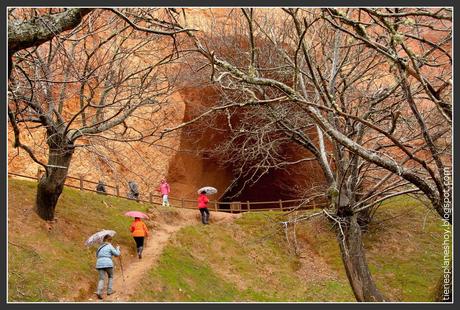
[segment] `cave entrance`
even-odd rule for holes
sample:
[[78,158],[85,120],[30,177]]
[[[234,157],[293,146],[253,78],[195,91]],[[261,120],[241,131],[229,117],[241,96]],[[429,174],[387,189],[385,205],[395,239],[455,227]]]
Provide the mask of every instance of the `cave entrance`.
[[[251,209],[279,208],[282,200],[284,208],[294,205],[286,201],[299,199],[305,196],[307,192],[319,187],[324,181],[322,170],[317,161],[302,161],[301,159],[313,157],[308,151],[293,143],[286,144],[280,152],[287,162],[299,162],[282,168],[272,168],[255,183],[250,182],[243,186],[247,180],[241,179],[233,186],[229,188],[235,179],[233,172],[235,167],[222,165],[219,159],[209,154],[228,137],[227,120],[223,115],[190,124],[185,130],[181,131],[179,149],[171,159],[169,163],[168,180],[171,186],[171,196],[190,200],[190,206],[196,206],[197,190],[204,186],[212,186],[218,189],[218,194],[210,197],[211,201],[223,202],[218,206],[223,209],[231,209],[233,202],[241,211],[248,208],[247,204],[249,200]],[[214,104],[220,98],[218,92],[211,87],[198,88],[190,87],[181,89],[181,95],[184,101],[184,113],[183,122],[189,121]]]
[[220,199],[222,203],[219,205],[220,209],[227,209],[235,211],[253,209],[284,209],[296,206],[298,202],[292,200],[298,200],[302,195],[305,185],[304,183],[305,179],[304,175],[293,171],[277,169],[271,169],[255,183],[243,185],[247,180],[240,180],[231,188],[224,192]]

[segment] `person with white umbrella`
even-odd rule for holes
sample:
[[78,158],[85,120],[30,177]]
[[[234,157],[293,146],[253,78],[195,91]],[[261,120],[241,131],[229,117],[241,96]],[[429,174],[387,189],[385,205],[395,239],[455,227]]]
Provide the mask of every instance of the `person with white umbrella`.
[[216,189],[212,187],[208,186],[202,188],[197,191],[200,195],[198,199],[198,207],[201,214],[201,217],[202,223],[206,225],[209,224],[209,215],[210,215],[209,211],[207,207],[207,204],[209,201],[208,197],[205,195],[209,194],[213,194],[217,193],[217,189]]
[[104,281],[105,275],[107,272],[108,277],[107,296],[116,292],[112,290],[113,284],[113,269],[114,265],[112,260],[112,256],[120,256],[121,253],[119,245],[115,248],[111,243],[112,237],[109,233],[103,237],[103,243],[101,244],[96,252],[97,261],[96,262],[96,268],[99,273],[99,277],[96,294],[99,299],[103,299],[102,294],[104,286]]

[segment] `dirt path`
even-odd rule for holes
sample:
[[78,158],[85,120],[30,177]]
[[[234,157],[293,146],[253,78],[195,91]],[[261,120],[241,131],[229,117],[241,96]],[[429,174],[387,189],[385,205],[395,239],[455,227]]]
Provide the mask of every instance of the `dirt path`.
[[[133,258],[133,261],[129,264],[122,258],[124,270],[122,275],[119,258],[114,258],[116,266],[114,277],[114,282],[113,287],[115,294],[108,296],[104,293],[104,300],[97,300],[95,294],[87,300],[94,302],[126,302],[130,300],[137,286],[148,271],[155,266],[161,253],[171,237],[182,228],[189,225],[201,225],[198,214],[195,210],[181,210],[180,216],[170,223],[166,223],[162,221],[155,222],[153,232],[153,236],[147,240],[143,251],[142,259]],[[223,223],[232,221],[241,215],[227,214],[218,212],[211,212],[211,224]]]
[[118,258],[116,261],[118,265],[117,271],[114,276],[114,284],[113,288],[116,293],[103,299],[106,301],[129,301],[137,286],[140,282],[142,278],[156,263],[158,259],[169,239],[173,235],[179,230],[187,224],[177,225],[169,225],[163,224],[160,228],[156,230],[154,236],[147,240],[146,245],[143,251],[143,255],[142,259],[138,259],[129,265],[124,267],[124,282]]

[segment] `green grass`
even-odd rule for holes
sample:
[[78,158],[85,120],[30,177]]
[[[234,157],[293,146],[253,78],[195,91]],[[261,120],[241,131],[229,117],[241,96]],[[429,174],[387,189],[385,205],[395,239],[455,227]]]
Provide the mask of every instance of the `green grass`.
[[441,269],[443,256],[442,247],[444,227],[443,223],[435,212],[422,205],[419,201],[406,196],[392,199],[382,205],[376,215],[375,222],[365,239],[365,243],[368,250],[369,265],[376,281],[382,287],[382,291],[393,300],[404,301],[431,301],[434,288],[442,273]]
[[[305,268],[305,261],[290,253],[280,221],[285,220],[280,212],[246,213],[234,222],[226,222],[205,226],[200,224],[183,228],[170,241],[159,258],[158,264],[146,274],[132,301],[177,301],[188,302],[211,301],[219,302],[230,301],[314,301],[355,301],[345,274],[336,237],[328,221],[321,217],[299,223],[297,227],[298,244],[309,245],[309,254],[315,260],[322,260],[321,269]],[[134,253],[134,245],[128,229],[131,220],[122,214],[131,209],[146,211],[149,206],[124,199],[94,194],[66,188],[59,201],[56,214],[57,221],[52,230],[48,231],[44,223],[32,210],[37,183],[9,178],[9,188],[8,301],[50,301],[69,300],[80,292],[79,301],[93,291],[96,281],[94,248],[87,249],[83,243],[89,235],[101,229],[113,229],[117,231],[115,242],[120,244],[125,255]],[[390,301],[431,301],[434,288],[441,275],[443,227],[438,215],[423,206],[419,201],[406,197],[398,197],[385,202],[378,210],[373,223],[363,237],[369,266],[378,288]],[[331,275],[322,277],[323,272]]]
[[[88,248],[84,246],[85,240],[96,231],[103,229],[112,229],[118,232],[113,241],[120,245],[125,255],[134,252],[133,242],[128,228],[132,219],[122,215],[129,210],[135,210],[146,211],[148,205],[140,204],[133,201],[65,188],[59,200],[56,210],[57,221],[52,230],[48,231],[44,223],[32,210],[35,198],[36,188],[36,182],[13,179],[9,179],[9,204],[8,267],[9,271],[8,286],[8,301],[56,301],[79,293],[83,296],[94,287],[97,276],[94,268],[95,264],[95,246]],[[107,202],[108,208],[103,201]]]
[[[176,236],[174,243],[166,247],[157,268],[152,269],[142,281],[146,289],[140,291],[132,300],[179,301],[259,301],[326,301],[330,300],[353,301],[353,296],[345,279],[331,279],[317,282],[313,284],[306,284],[296,272],[299,266],[298,258],[289,254],[282,232],[277,223],[279,214],[275,212],[268,213],[251,213],[245,214],[233,224],[188,227],[181,230]],[[337,291],[344,293],[337,297]]]
[[[168,246],[160,258],[158,266],[152,269],[142,281],[146,285],[131,300],[156,301],[259,301],[355,301],[347,280],[335,235],[325,218],[318,218],[298,225],[298,242],[309,242],[315,255],[321,257],[335,274],[334,279],[319,279],[313,282],[306,281],[298,276],[299,259],[288,251],[283,232],[278,223],[281,218],[278,212],[246,213],[233,224],[190,227],[181,230],[177,235],[174,242]],[[419,201],[406,197],[400,197],[386,202],[377,210],[374,223],[364,237],[364,242],[371,271],[379,289],[390,301],[431,301],[433,290],[441,274],[442,252],[442,224],[437,215],[422,205]]]
[[[378,208],[373,222],[368,232],[364,234],[364,244],[369,267],[379,290],[390,300],[407,302],[416,301],[432,301],[432,293],[439,278],[442,274],[442,258],[443,223],[435,212],[429,209],[419,201],[407,196],[403,196],[387,200]],[[346,277],[338,246],[335,240],[335,233],[329,229],[325,219],[319,219],[320,225],[304,225],[303,230],[304,238],[310,242],[314,248],[334,269],[339,270],[342,277]]]
[[[208,264],[197,261],[192,257],[182,248],[171,246],[166,249],[162,256],[162,263],[159,268],[149,274],[149,278],[153,280],[143,284],[143,287],[147,288],[145,295],[138,296],[141,298],[149,296],[151,292],[155,295],[157,300],[161,300],[170,296],[175,296],[176,299],[181,300],[185,299],[191,301],[206,301],[216,297],[220,301],[231,301],[235,297],[237,290],[233,285],[221,280],[221,278],[215,274],[212,268]],[[168,284],[165,286],[161,286],[156,282],[157,276],[161,277]]]

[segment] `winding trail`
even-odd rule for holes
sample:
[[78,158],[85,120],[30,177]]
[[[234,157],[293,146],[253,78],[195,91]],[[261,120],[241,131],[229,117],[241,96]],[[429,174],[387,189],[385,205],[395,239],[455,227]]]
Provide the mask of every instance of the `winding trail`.
[[[191,225],[201,225],[197,211],[193,210],[181,210],[179,217],[167,224],[164,220],[156,221],[150,221],[151,236],[145,241],[142,259],[134,258],[130,257],[128,263],[122,254],[121,258],[123,265],[123,274],[119,258],[114,258],[116,267],[114,275],[114,279],[113,290],[116,292],[108,297],[104,291],[103,300],[98,300],[94,293],[87,300],[91,302],[129,302],[138,285],[147,272],[155,266],[164,248],[168,243],[169,239],[177,232],[184,227]],[[210,223],[212,224],[232,221],[241,215],[216,212],[211,212]]]
[[125,301],[129,301],[137,286],[140,282],[142,278],[157,262],[160,255],[171,236],[175,234],[178,230],[187,225],[171,225],[163,224],[159,229],[155,230],[154,235],[148,239],[145,245],[142,258],[124,267],[123,276],[120,267],[120,262],[117,258],[116,261],[118,266],[117,271],[114,276],[114,286],[113,286],[115,293],[112,295],[104,297],[104,301],[114,301],[118,302]]

